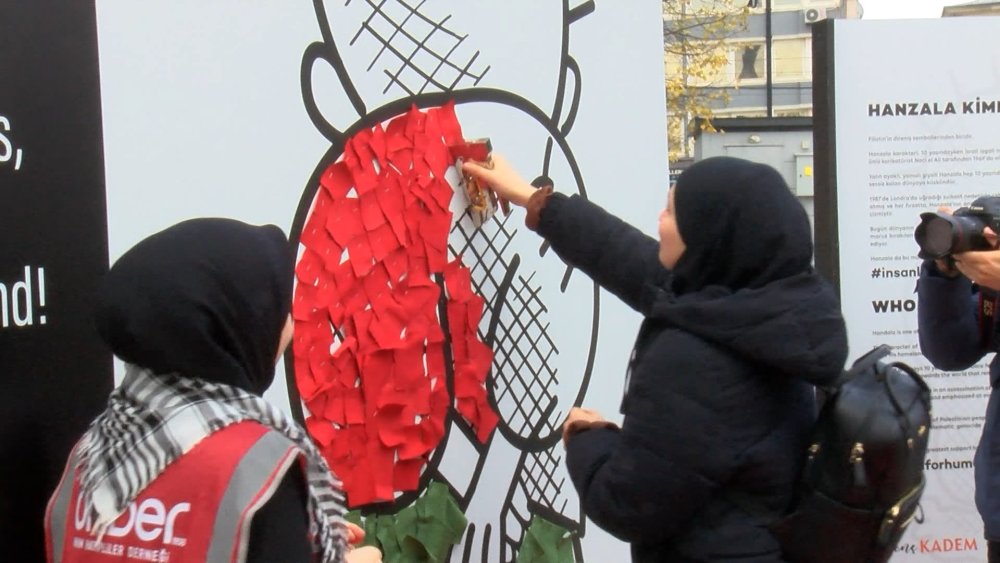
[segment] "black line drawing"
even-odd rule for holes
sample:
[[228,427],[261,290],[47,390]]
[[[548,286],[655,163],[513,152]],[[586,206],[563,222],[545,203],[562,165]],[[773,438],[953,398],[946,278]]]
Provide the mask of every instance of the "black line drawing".
[[[356,35],[349,41],[352,46],[365,34],[374,38],[381,46],[366,69],[370,71],[378,64],[382,66],[396,66],[395,72],[383,67],[383,72],[388,79],[383,94],[395,87],[402,89],[407,96],[423,94],[429,87],[442,91],[451,91],[471,81],[472,85],[477,85],[490,68],[475,64],[480,52],[476,51],[467,57],[462,56],[462,44],[468,36],[455,33],[446,26],[451,15],[438,20],[431,19],[420,11],[426,0],[422,0],[414,6],[403,0],[395,4],[402,8],[402,19],[398,22],[389,10],[386,0],[377,3],[371,0],[365,0],[371,9],[371,14],[362,24]],[[416,64],[420,57],[429,58],[429,64]],[[436,52],[436,48],[448,49],[443,53]],[[412,45],[412,50],[408,53],[402,49],[408,49]],[[384,57],[392,60],[383,63]]]
[[[444,437],[423,471],[419,490],[400,494],[393,502],[367,506],[365,513],[392,513],[411,503],[431,479],[446,483],[470,520],[464,542],[452,550],[452,561],[513,561],[532,516],[541,516],[574,532],[576,559],[583,562],[584,518],[573,487],[555,474],[563,455],[559,442],[561,423],[570,407],[581,403],[589,384],[597,343],[599,296],[597,285],[561,262],[534,233],[527,233],[517,217],[498,217],[476,229],[467,214],[456,219],[449,238],[450,256],[460,256],[471,272],[474,291],[487,300],[479,335],[496,353],[488,382],[489,401],[502,417],[489,442],[480,445],[469,425],[450,408]],[[406,112],[411,107],[435,107],[453,100],[460,115],[467,110],[500,127],[519,121],[518,141],[529,137],[539,142],[538,173],[552,176],[561,192],[586,195],[582,174],[567,140],[575,120],[580,99],[580,68],[569,53],[570,25],[595,10],[593,0],[532,3],[527,10],[554,10],[552,35],[559,50],[553,57],[551,92],[525,93],[517,83],[505,84],[500,61],[488,53],[489,44],[475,44],[475,31],[462,32],[473,19],[453,3],[446,8],[423,0],[313,0],[322,40],[305,48],[301,70],[303,101],[311,121],[332,144],[315,168],[301,196],[289,238],[296,249],[324,170],[342,156],[344,144],[356,133]],[[315,90],[314,75],[325,68],[321,61],[334,71],[346,102],[331,108]],[[574,308],[589,310],[590,323],[563,324],[556,308],[569,301]],[[290,405],[297,419],[304,420],[292,369],[287,371]],[[475,495],[483,479],[507,489],[503,499]],[[451,463],[451,456],[466,456],[461,464]],[[477,515],[484,511],[493,513],[484,520]],[[467,473],[456,477],[455,465]]]

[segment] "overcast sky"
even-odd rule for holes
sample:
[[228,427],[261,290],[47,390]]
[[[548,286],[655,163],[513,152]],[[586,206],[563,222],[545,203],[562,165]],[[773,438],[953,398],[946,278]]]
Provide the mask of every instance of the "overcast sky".
[[917,18],[936,18],[941,16],[942,6],[966,3],[970,0],[859,0],[864,9],[864,19],[894,19]]

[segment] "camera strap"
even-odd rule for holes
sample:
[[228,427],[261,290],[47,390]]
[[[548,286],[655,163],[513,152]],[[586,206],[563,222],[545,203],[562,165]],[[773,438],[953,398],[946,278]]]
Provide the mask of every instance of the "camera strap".
[[978,317],[980,333],[980,341],[984,347],[992,348],[996,330],[996,320],[997,308],[1000,307],[1000,293],[990,289],[980,287],[978,299]]

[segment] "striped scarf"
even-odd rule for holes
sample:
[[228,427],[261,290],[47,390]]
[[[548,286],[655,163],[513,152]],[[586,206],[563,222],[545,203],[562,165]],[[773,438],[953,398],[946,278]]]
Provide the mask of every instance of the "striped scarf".
[[296,444],[305,454],[309,498],[308,509],[313,528],[314,548],[320,552],[322,563],[340,562],[345,552],[344,500],[339,482],[332,474],[326,462],[304,430],[283,413],[259,397],[236,387],[173,375],[157,375],[136,366],[128,366],[124,382],[111,394],[108,408],[92,423],[80,442],[77,455],[81,475],[80,486],[92,529],[88,530],[100,538],[131,501],[170,464],[212,433],[240,421],[256,421],[280,433]]

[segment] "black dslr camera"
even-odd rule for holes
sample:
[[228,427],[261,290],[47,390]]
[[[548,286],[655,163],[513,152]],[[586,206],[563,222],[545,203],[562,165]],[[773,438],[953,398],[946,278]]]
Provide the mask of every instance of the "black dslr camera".
[[994,248],[984,236],[984,230],[987,226],[995,233],[1000,234],[1000,197],[985,196],[976,199],[967,207],[960,208],[950,215],[939,212],[925,212],[920,215],[921,221],[915,230],[914,237],[920,248],[919,257],[925,259],[945,259],[953,254],[973,250],[990,250]]

